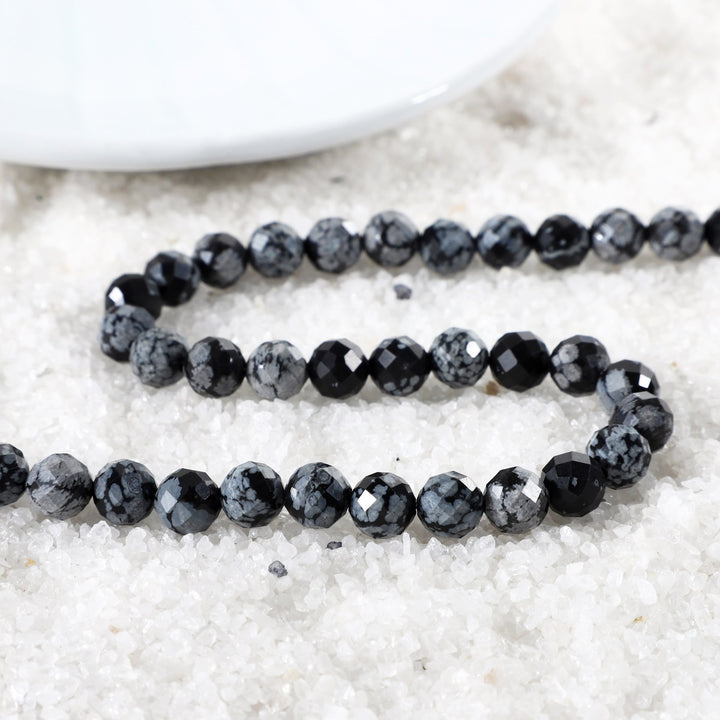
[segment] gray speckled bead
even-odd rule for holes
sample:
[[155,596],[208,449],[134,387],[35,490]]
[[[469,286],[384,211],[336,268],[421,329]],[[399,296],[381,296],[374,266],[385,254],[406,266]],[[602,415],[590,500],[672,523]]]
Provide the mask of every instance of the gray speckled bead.
[[521,533],[526,532],[540,525],[548,512],[549,500],[547,491],[543,486],[538,475],[520,467],[511,467],[499,471],[488,483],[485,490],[485,513],[492,524],[500,531],[506,533]]
[[245,528],[258,527],[267,525],[279,514],[283,507],[285,497],[281,478],[277,473],[265,464],[254,462],[247,462],[233,468],[226,476],[221,486],[221,500],[223,509],[231,521]]
[[349,221],[339,218],[327,218],[318,221],[311,229],[305,241],[305,251],[310,261],[321,271],[332,273],[339,273],[345,271],[356,263],[359,258],[362,248],[362,238],[353,224]]
[[474,241],[466,227],[459,223],[444,219],[440,219],[425,229],[419,240],[419,252],[425,264],[432,270],[442,275],[450,275],[464,270],[469,264],[475,252]]
[[[477,527],[483,513],[484,501],[482,493],[466,475],[453,471],[430,477],[417,497],[417,515],[424,527],[437,536],[449,538],[462,538]],[[473,488],[468,487],[466,481],[472,484]]]
[[647,473],[652,456],[649,444],[645,438],[635,429],[626,425],[608,425],[594,433],[587,446],[587,455],[600,466],[605,475],[606,483],[614,487],[623,487],[631,485],[637,482]]
[[33,504],[45,514],[57,519],[65,519],[75,516],[87,506],[93,495],[93,482],[86,466],[71,455],[63,453],[49,456],[32,467],[27,480],[27,490]]
[[637,392],[649,392],[655,395],[660,395],[660,385],[653,371],[642,363],[630,360],[622,360],[609,364],[599,379],[596,388],[599,398],[608,412],[612,412],[620,401],[630,394]]
[[535,235],[534,243],[539,259],[545,264],[556,270],[560,270],[579,265],[583,260],[589,251],[591,243],[589,234],[586,228],[574,219],[566,215],[554,215],[543,222]]
[[237,346],[228,339],[214,337],[206,337],[193,345],[188,354],[185,366],[185,371],[190,387],[199,394],[206,397],[219,398],[231,395],[241,384],[245,376],[246,364],[244,357]]
[[104,354],[117,361],[128,361],[131,345],[142,332],[155,326],[155,317],[145,308],[128,305],[120,305],[109,309],[104,316],[100,327],[99,342],[101,350]]
[[257,272],[268,278],[280,278],[289,276],[299,267],[302,261],[304,245],[302,238],[288,225],[278,222],[272,222],[262,226],[254,231],[249,242],[248,251],[250,262]]
[[596,339],[590,336],[580,335],[575,335],[560,342],[552,352],[550,358],[551,369],[550,373],[553,380],[562,391],[570,395],[577,396],[591,394],[595,392],[598,381],[609,364],[609,356],[604,346]]
[[525,261],[532,249],[533,241],[532,235],[526,225],[519,218],[509,215],[499,215],[491,218],[482,226],[476,239],[476,249],[486,264],[496,269],[504,267],[518,267]]
[[650,246],[657,255],[662,258],[675,261],[685,260],[696,254],[702,246],[704,230],[703,223],[692,211],[673,208],[665,208],[652,217],[647,229],[647,238]]
[[400,476],[387,472],[377,472],[363,478],[353,490],[350,502],[349,512],[353,521],[360,531],[374,538],[384,538],[396,536],[404,532],[416,514],[416,499],[410,487]]
[[247,261],[247,252],[243,245],[233,236],[227,233],[212,233],[203,236],[195,245],[193,258],[200,272],[202,281],[208,285],[219,288],[226,288],[234,284],[245,272]]
[[351,489],[343,475],[334,467],[322,462],[316,462],[303,465],[291,476],[285,489],[285,506],[291,516],[303,526],[317,528],[329,528],[347,512],[351,494]]
[[364,231],[363,240],[366,252],[372,260],[382,266],[395,267],[403,265],[410,260],[416,251],[419,235],[417,228],[408,217],[401,213],[390,210],[379,213],[372,217]]
[[129,359],[133,373],[145,384],[155,388],[159,388],[171,385],[183,377],[187,354],[187,350],[182,337],[175,333],[161,328],[152,328],[141,333],[133,343],[131,347]]
[[472,386],[480,379],[488,367],[489,357],[487,348],[478,335],[469,330],[453,327],[437,336],[433,342],[429,351],[433,372],[440,381],[453,388],[459,388]]
[[628,395],[617,405],[608,424],[618,424],[632,426],[647,439],[651,450],[655,452],[664,446],[672,435],[674,423],[674,417],[667,403],[658,397],[648,392],[640,392]]
[[123,459],[106,464],[98,473],[93,483],[93,499],[98,511],[108,522],[118,525],[131,525],[139,522],[149,515],[152,510],[156,492],[156,482],[149,469],[139,462]]
[[300,392],[308,377],[307,364],[297,347],[286,341],[269,341],[263,343],[254,350],[248,358],[246,371],[248,383],[259,397],[270,400],[277,399],[286,399]]
[[29,472],[28,464],[22,452],[12,445],[3,442],[0,446],[0,506],[11,504],[18,500],[24,493]]
[[635,215],[621,208],[616,208],[605,211],[596,217],[590,229],[590,234],[593,251],[603,260],[610,263],[618,264],[634,258],[641,250],[645,240],[645,228]]

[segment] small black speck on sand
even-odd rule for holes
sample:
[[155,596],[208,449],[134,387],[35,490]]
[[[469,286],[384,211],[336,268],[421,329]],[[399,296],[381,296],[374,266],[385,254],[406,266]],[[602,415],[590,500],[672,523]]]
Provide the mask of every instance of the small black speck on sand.
[[412,295],[412,289],[406,285],[401,283],[398,283],[393,286],[397,299],[404,300],[410,299]]
[[286,568],[282,562],[276,560],[271,563],[268,567],[268,571],[278,577],[282,577],[287,576],[288,572]]
[[340,541],[330,541],[326,544],[327,549],[334,550],[342,547],[342,542]]

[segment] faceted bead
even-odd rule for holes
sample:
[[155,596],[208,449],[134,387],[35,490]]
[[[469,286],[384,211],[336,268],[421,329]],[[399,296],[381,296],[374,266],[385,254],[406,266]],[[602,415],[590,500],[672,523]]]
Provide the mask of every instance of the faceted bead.
[[486,485],[485,494],[485,513],[492,524],[500,531],[506,533],[524,533],[540,525],[548,511],[549,503],[548,492],[537,475],[523,468],[517,466],[500,470]]
[[151,313],[144,308],[127,305],[111,307],[104,315],[101,325],[99,339],[101,351],[109,357],[117,361],[125,361],[129,360],[130,347],[137,337],[144,331],[154,327],[155,319]]
[[246,362],[239,348],[228,339],[213,337],[207,337],[194,344],[188,353],[185,365],[185,373],[191,388],[199,394],[208,397],[219,398],[231,395],[241,384],[245,376]]
[[18,500],[24,493],[29,472],[29,466],[22,452],[11,444],[3,443],[0,447],[0,506],[11,504]]
[[519,218],[509,215],[498,215],[490,219],[482,226],[476,239],[476,246],[478,252],[486,264],[496,269],[504,267],[518,267],[526,260],[533,246],[533,237],[526,225]]
[[465,226],[450,220],[440,219],[425,229],[419,240],[419,251],[422,259],[430,269],[442,275],[451,275],[463,270],[468,266],[475,252],[474,242],[472,236]]
[[367,379],[369,371],[369,364],[361,349],[357,345],[346,339],[325,341],[315,349],[308,364],[308,374],[311,381],[320,394],[326,397],[341,399],[350,397],[358,393],[364,385]]
[[301,467],[291,476],[285,489],[285,506],[291,516],[303,526],[317,528],[329,528],[347,512],[350,501],[351,489],[343,475],[334,467],[321,462],[307,464]]
[[65,519],[75,516],[86,507],[93,495],[93,482],[86,466],[71,455],[62,453],[49,456],[32,467],[28,475],[27,486],[28,493],[33,504],[45,514],[56,519]]
[[144,308],[150,312],[154,318],[160,317],[163,304],[159,289],[153,281],[140,274],[124,274],[115,279],[108,288],[105,295],[105,309],[108,310],[113,307],[127,305]]
[[601,259],[609,263],[618,264],[634,258],[641,250],[645,240],[645,228],[635,215],[620,207],[605,211],[596,217],[590,229],[590,234],[593,250]]
[[94,502],[100,515],[114,525],[130,525],[138,523],[151,513],[157,489],[155,479],[148,469],[141,463],[125,459],[106,464],[99,472],[94,480],[93,491]]
[[203,282],[211,287],[226,288],[234,284],[245,273],[247,262],[247,252],[244,246],[232,235],[225,233],[213,233],[204,235],[195,245],[193,259],[198,268]]
[[372,260],[382,266],[395,267],[403,265],[411,259],[417,248],[419,233],[416,227],[408,217],[401,213],[390,210],[379,213],[372,217],[365,229],[363,239],[366,252]]
[[608,485],[614,487],[623,487],[631,485],[637,482],[647,473],[652,456],[651,450],[647,441],[635,428],[624,425],[608,425],[594,433],[587,446],[587,455],[600,466],[604,474]]
[[301,265],[303,254],[303,240],[290,226],[279,222],[271,222],[255,230],[250,239],[248,249],[250,262],[257,272],[268,278],[280,278],[289,276]]
[[579,396],[593,393],[602,374],[609,365],[609,357],[606,349],[598,340],[592,337],[583,335],[576,335],[562,341],[553,351],[550,357],[551,369],[551,376],[556,385],[564,392],[570,395]]
[[381,391],[388,394],[398,396],[406,396],[418,390],[424,383],[431,369],[429,355],[418,343],[406,336],[394,338],[389,338],[382,341],[371,355],[369,365],[371,377]]
[[541,482],[547,491],[550,507],[560,515],[577,517],[586,515],[597,507],[603,499],[605,488],[605,478],[599,466],[586,455],[578,452],[568,452],[554,457],[543,468]]
[[340,273],[348,269],[358,261],[362,248],[362,238],[353,224],[349,221],[339,218],[327,218],[319,221],[312,227],[305,241],[305,251],[312,264],[321,271],[332,273]]
[[559,270],[579,265],[587,254],[590,248],[590,237],[586,228],[568,215],[554,215],[543,222],[536,234],[534,240],[534,246],[541,261],[554,269]]
[[179,534],[186,534],[206,531],[217,517],[221,509],[220,490],[205,472],[181,468],[166,477],[158,487],[154,507],[161,521],[170,529]]
[[685,260],[696,254],[700,249],[703,242],[703,224],[692,211],[673,208],[665,208],[657,213],[651,220],[647,230],[647,236],[650,246],[659,257],[670,260],[677,261]]
[[658,397],[648,392],[641,392],[628,395],[619,402],[612,415],[609,424],[619,424],[633,427],[648,440],[650,448],[653,452],[663,447],[672,435],[674,422],[673,414],[667,403]]
[[196,291],[200,281],[200,272],[193,259],[182,253],[175,251],[166,251],[158,254],[147,263],[144,276],[155,282],[159,290],[163,303],[169,306],[177,306],[190,300]]
[[720,208],[713,212],[707,220],[704,227],[704,236],[708,244],[713,251],[720,254]]
[[393,473],[385,472],[377,472],[364,477],[353,490],[350,502],[349,511],[351,518],[360,531],[373,538],[384,538],[396,536],[403,533],[416,514],[416,499],[408,483]]
[[145,384],[155,388],[165,387],[175,383],[183,376],[185,363],[187,358],[187,350],[182,337],[173,332],[160,328],[152,328],[141,333],[133,343],[131,347],[129,359],[133,373]]
[[646,391],[659,396],[660,386],[658,381],[652,370],[642,363],[630,360],[622,360],[608,365],[604,372],[599,378],[596,389],[601,401],[608,412],[612,412],[618,403],[628,395],[633,393]]
[[221,486],[221,500],[223,509],[231,521],[245,528],[258,527],[267,525],[279,514],[284,505],[284,490],[280,476],[267,465],[255,462],[247,462],[233,468],[226,476]]
[[[484,503],[483,494],[467,476],[454,471],[450,471],[429,478],[417,497],[417,515],[424,527],[437,536],[448,538],[462,538],[477,527],[483,513]],[[472,490],[468,485],[472,485]]]
[[493,375],[497,382],[507,388],[520,392],[525,391],[540,384],[549,371],[549,355],[546,345],[536,336],[530,332],[511,332],[504,335],[496,342],[490,353],[490,367]]
[[437,336],[430,347],[430,356],[433,373],[440,381],[453,388],[459,388],[472,386],[481,378],[487,368],[489,360],[488,352],[484,343],[477,334],[469,330],[452,327]]
[[300,392],[307,378],[307,364],[297,347],[286,341],[268,341],[263,343],[254,350],[248,358],[246,371],[248,383],[259,397],[271,400],[278,398],[284,400]]

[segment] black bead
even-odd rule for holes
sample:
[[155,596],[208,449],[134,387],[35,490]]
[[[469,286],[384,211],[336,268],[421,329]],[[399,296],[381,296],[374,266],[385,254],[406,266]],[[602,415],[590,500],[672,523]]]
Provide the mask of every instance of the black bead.
[[369,365],[371,377],[380,390],[390,395],[401,396],[408,395],[418,390],[426,380],[431,369],[430,355],[417,342],[406,336],[395,338],[389,338],[382,341],[371,355]]
[[0,447],[0,506],[11,504],[20,498],[25,490],[29,472],[29,466],[22,452],[10,444],[2,443]]
[[543,222],[535,235],[534,244],[537,253],[541,261],[554,269],[559,270],[578,265],[583,261],[590,248],[590,235],[585,227],[572,218],[566,215],[554,215]]
[[227,233],[214,233],[203,236],[197,243],[194,250],[193,259],[198,268],[203,282],[211,287],[226,288],[234,284],[245,273],[247,262],[247,252],[244,246],[233,236]]
[[425,229],[419,240],[419,252],[426,265],[432,270],[442,275],[450,275],[464,270],[469,264],[475,252],[474,240],[465,226],[450,220],[440,219]]
[[523,392],[540,384],[548,373],[550,366],[548,349],[542,340],[530,332],[511,332],[504,335],[496,342],[490,353],[490,367],[493,375],[499,384],[512,390]]
[[704,237],[708,244],[714,252],[720,254],[720,208],[717,208],[710,216],[705,223],[704,228]]
[[533,239],[532,235],[524,223],[518,218],[508,215],[499,215],[489,219],[480,230],[476,240],[477,249],[484,262],[496,269],[504,267],[518,267],[525,261],[533,246]]
[[108,310],[113,307],[128,305],[145,308],[157,319],[161,314],[163,303],[158,287],[153,281],[140,274],[124,274],[112,281],[105,294],[105,309]]
[[188,353],[185,365],[185,374],[192,389],[199,394],[208,397],[219,398],[231,395],[241,384],[245,376],[246,362],[239,348],[229,340],[223,338],[207,337],[194,344]]
[[622,360],[609,364],[599,379],[596,387],[598,395],[605,408],[610,412],[614,411],[617,404],[630,394],[640,392],[648,392],[654,395],[660,395],[660,385],[653,371],[643,363],[631,360]]
[[608,424],[618,424],[633,427],[646,438],[653,452],[663,447],[672,435],[674,426],[674,418],[669,406],[664,400],[648,392],[641,392],[628,395],[617,405]]
[[550,358],[552,379],[563,392],[575,396],[585,395],[594,393],[599,379],[609,364],[609,357],[606,349],[598,340],[590,336],[576,335],[561,341],[553,351]]
[[583,453],[568,452],[553,457],[542,470],[541,482],[547,490],[551,509],[560,515],[576,517],[583,516],[595,509],[603,499],[605,488],[605,478],[599,466]]
[[164,251],[153,257],[146,265],[145,276],[154,282],[157,286],[164,304],[170,306],[177,306],[190,300],[196,291],[200,281],[200,273],[192,258],[176,251]]
[[308,363],[308,374],[312,383],[321,395],[332,398],[341,399],[350,397],[358,393],[366,382],[369,371],[369,364],[361,349],[357,345],[346,339],[325,341],[315,349]]
[[179,469],[168,476],[158,487],[154,507],[163,524],[179,534],[197,533],[207,530],[217,517],[221,509],[221,498],[219,489],[205,472],[186,469]]

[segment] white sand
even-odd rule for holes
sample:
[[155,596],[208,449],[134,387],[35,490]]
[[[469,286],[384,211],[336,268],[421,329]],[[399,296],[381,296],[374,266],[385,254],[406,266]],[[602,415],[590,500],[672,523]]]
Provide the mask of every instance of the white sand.
[[[229,335],[247,352],[264,339],[289,338],[308,356],[320,340],[347,335],[369,352],[384,337],[405,332],[425,344],[451,324],[474,328],[490,344],[504,331],[532,329],[552,345],[578,331],[598,336],[615,359],[638,358],[654,368],[676,416],[676,434],[639,486],[612,493],[592,516],[567,522],[552,516],[528,537],[501,537],[486,522],[462,543],[433,540],[416,521],[402,538],[380,543],[360,537],[347,517],[328,532],[303,531],[284,514],[270,528],[246,533],[222,518],[205,535],[178,538],[152,518],[133,530],[117,530],[100,521],[92,505],[72,522],[42,520],[26,500],[0,511],[0,715],[4,718],[381,718],[716,718],[720,648],[720,374],[717,321],[720,260],[707,249],[684,265],[660,261],[647,248],[639,259],[618,270],[590,258],[580,269],[556,274],[533,259],[521,271],[492,272],[477,262],[458,279],[440,280],[415,261],[398,274],[380,270],[366,262],[339,280],[321,278],[306,265],[292,281],[270,284],[249,271],[237,289],[221,294],[202,289],[191,305],[163,316],[191,342],[207,334]],[[99,353],[95,341],[104,288],[120,272],[138,270],[161,248],[188,250],[203,232],[225,228],[245,240],[255,225],[276,217],[306,232],[317,217],[341,213],[362,225],[373,211],[402,209],[422,225],[444,215],[476,227],[491,213],[512,210],[535,227],[546,214],[566,210],[586,222],[609,205],[624,204],[645,219],[668,203],[690,206],[704,217],[720,203],[720,6],[712,0],[609,1],[569,5],[554,28],[514,68],[471,96],[399,130],[335,151],[275,164],[162,175],[98,175],[3,167],[0,174],[1,438],[22,448],[32,463],[57,450],[72,452],[95,472],[109,459],[125,456],[145,462],[159,478],[180,465],[206,470],[219,482],[230,467],[249,458],[265,461],[286,477],[301,463],[320,459],[337,465],[353,484],[368,472],[387,468],[405,477],[417,492],[430,474],[456,468],[485,483],[497,469],[517,463],[536,470],[554,453],[580,448],[605,418],[597,399],[564,397],[549,380],[532,393],[486,395],[487,377],[473,390],[456,393],[432,380],[412,399],[382,398],[371,385],[353,402],[325,402],[309,387],[288,403],[257,401],[246,386],[234,398],[217,403],[194,395],[185,383],[154,393]],[[397,301],[391,285],[399,277],[415,290],[411,301]],[[285,563],[289,575],[279,579],[266,570],[273,559]],[[324,548],[331,538],[344,541],[335,552]]]

